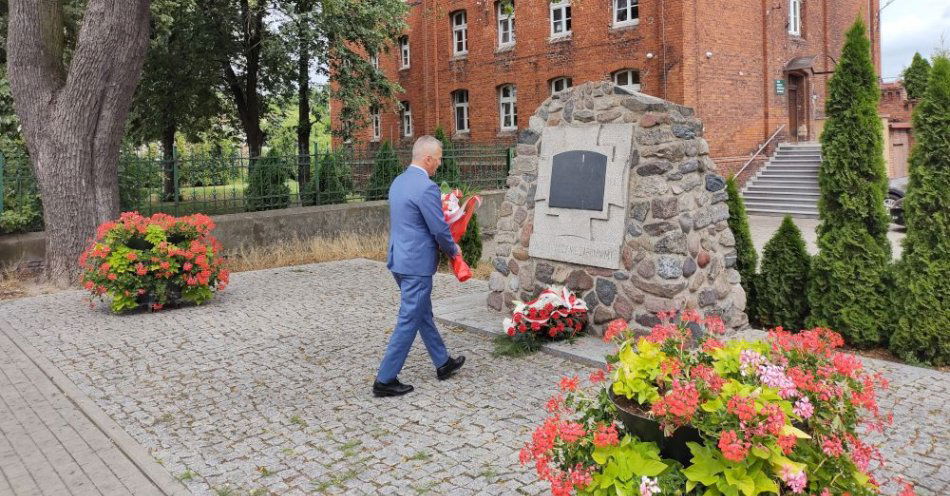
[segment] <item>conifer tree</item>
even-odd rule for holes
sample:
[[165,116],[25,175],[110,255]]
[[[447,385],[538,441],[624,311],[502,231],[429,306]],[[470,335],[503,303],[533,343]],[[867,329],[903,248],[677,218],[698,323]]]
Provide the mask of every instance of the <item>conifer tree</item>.
[[927,362],[938,366],[950,364],[950,193],[950,92],[950,59],[939,57],[935,60],[927,89],[913,115],[913,126],[916,143],[911,155],[909,184],[904,206],[907,231],[902,258],[897,271],[897,298],[899,313],[895,332],[890,341],[890,349],[903,359]]
[[395,178],[400,174],[401,170],[396,153],[389,141],[384,141],[375,155],[374,167],[366,194],[366,200],[370,201],[384,199],[388,198],[388,192],[390,185]]
[[903,80],[903,84],[907,92],[908,98],[912,100],[919,100],[925,93],[931,70],[931,66],[927,59],[921,56],[919,53],[915,52],[911,64],[904,71],[902,75]]
[[758,257],[751,237],[747,215],[743,200],[739,192],[735,179],[731,177],[727,180],[726,187],[728,195],[727,201],[730,215],[728,221],[729,227],[735,238],[735,246],[737,253],[736,270],[740,273],[742,286],[746,293],[746,306],[745,311],[752,324],[756,324],[754,316],[758,314],[757,305],[756,272]]
[[884,165],[882,125],[877,113],[879,94],[878,79],[871,59],[870,46],[864,23],[858,20],[847,33],[841,58],[830,81],[826,107],[827,120],[821,137],[822,161],[819,172],[820,195],[819,200],[818,253],[813,262],[813,272],[808,291],[812,314],[808,325],[829,327],[841,333],[851,345],[866,347],[885,341],[890,327],[889,302],[891,248],[887,235],[889,217],[884,207],[887,179]]
[[757,301],[758,321],[766,328],[781,326],[787,330],[798,331],[803,329],[809,312],[806,290],[810,267],[810,258],[801,232],[790,216],[785,216],[778,230],[764,247],[761,268],[757,278]]

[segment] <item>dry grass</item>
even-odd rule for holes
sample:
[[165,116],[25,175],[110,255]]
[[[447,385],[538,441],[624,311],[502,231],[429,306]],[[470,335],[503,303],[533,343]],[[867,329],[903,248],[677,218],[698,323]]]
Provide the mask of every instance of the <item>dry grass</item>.
[[361,258],[382,261],[386,261],[387,234],[364,235],[345,234],[335,238],[326,238],[316,237],[304,240],[298,239],[262,247],[254,247],[240,250],[229,255],[229,266],[234,272],[266,269],[280,267]]
[[38,274],[31,273],[17,268],[21,264],[17,263],[11,263],[4,266],[0,267],[0,301],[52,293],[66,289],[76,289],[74,288],[65,288],[42,282],[38,278]]

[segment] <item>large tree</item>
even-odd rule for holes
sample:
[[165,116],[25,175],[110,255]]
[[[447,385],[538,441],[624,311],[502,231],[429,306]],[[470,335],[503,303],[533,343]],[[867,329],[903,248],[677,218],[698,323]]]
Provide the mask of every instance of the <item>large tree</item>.
[[198,4],[214,34],[214,48],[225,86],[237,111],[251,157],[260,157],[266,137],[262,128],[262,120],[276,105],[271,105],[288,97],[292,90],[295,77],[291,55],[294,50],[280,34],[280,28],[287,20],[280,13],[275,0],[198,0]]
[[409,8],[405,0],[375,0],[371,2],[354,2],[347,0],[323,0],[318,4],[315,26],[315,58],[319,59],[318,72],[331,80],[330,98],[338,103],[340,109],[332,131],[344,140],[352,138],[358,130],[363,129],[368,123],[368,108],[394,109],[398,103],[394,96],[403,89],[374,67],[370,61],[372,55],[381,56],[389,51],[391,44],[406,28],[405,18]]
[[56,1],[10,0],[7,50],[9,79],[15,105],[43,200],[46,231],[46,274],[52,281],[63,283],[72,280],[76,273],[76,260],[99,223],[114,218],[119,210],[117,163],[120,144],[133,94],[140,77],[148,41],[149,0],[127,0],[120,2],[89,0],[85,8],[74,51],[67,57],[63,3]]
[[904,206],[907,234],[897,276],[898,325],[890,341],[891,350],[900,357],[943,365],[950,364],[950,195],[950,74],[950,59],[939,57],[935,59],[928,85],[913,115],[913,127],[917,142],[911,155],[909,184]]
[[164,157],[163,201],[174,200],[174,146],[177,132],[182,132],[188,137],[194,139],[201,133],[212,128],[216,118],[221,117],[225,109],[221,96],[221,67],[214,60],[214,36],[195,0],[157,0],[152,3],[152,33],[141,82],[136,91],[130,118],[129,134],[137,142],[160,141]]
[[902,73],[903,83],[909,99],[913,100],[917,100],[921,98],[926,90],[931,66],[927,59],[921,56],[919,52],[915,52],[910,65]]
[[830,81],[826,109],[827,120],[821,137],[822,161],[819,172],[819,200],[818,253],[813,262],[813,275],[809,284],[809,297],[812,313],[809,323],[831,328],[841,333],[851,345],[870,346],[883,342],[890,327],[889,302],[891,246],[887,236],[889,217],[883,205],[887,184],[883,153],[883,129],[877,110],[879,95],[878,79],[871,59],[870,44],[864,24],[859,19],[847,33],[840,60]]

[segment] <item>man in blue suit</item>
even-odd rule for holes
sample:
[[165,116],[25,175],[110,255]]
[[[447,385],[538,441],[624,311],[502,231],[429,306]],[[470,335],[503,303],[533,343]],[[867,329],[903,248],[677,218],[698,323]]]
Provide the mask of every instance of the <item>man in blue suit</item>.
[[461,252],[451,234],[442,210],[440,189],[430,178],[441,164],[442,148],[440,141],[431,136],[422,136],[414,143],[412,163],[393,182],[389,189],[390,229],[387,266],[392,273],[400,289],[401,299],[396,325],[381,363],[373,388],[374,396],[397,396],[412,392],[413,386],[401,383],[397,378],[418,331],[435,366],[438,380],[447,379],[464,364],[466,357],[450,358],[433,318],[431,298],[433,278],[438,262],[438,248],[451,257]]

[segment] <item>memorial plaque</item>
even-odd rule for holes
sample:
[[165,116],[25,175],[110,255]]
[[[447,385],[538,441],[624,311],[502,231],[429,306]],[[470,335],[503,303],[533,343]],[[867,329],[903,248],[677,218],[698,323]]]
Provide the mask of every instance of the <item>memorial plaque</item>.
[[556,154],[553,158],[549,199],[548,203],[550,207],[601,211],[603,207],[604,192],[607,166],[607,156],[597,152],[576,150]]
[[578,127],[548,127],[543,130],[539,158],[533,232],[528,250],[531,257],[613,269],[621,268],[620,251],[624,234],[629,174],[629,158],[633,148],[633,123],[612,123]]

